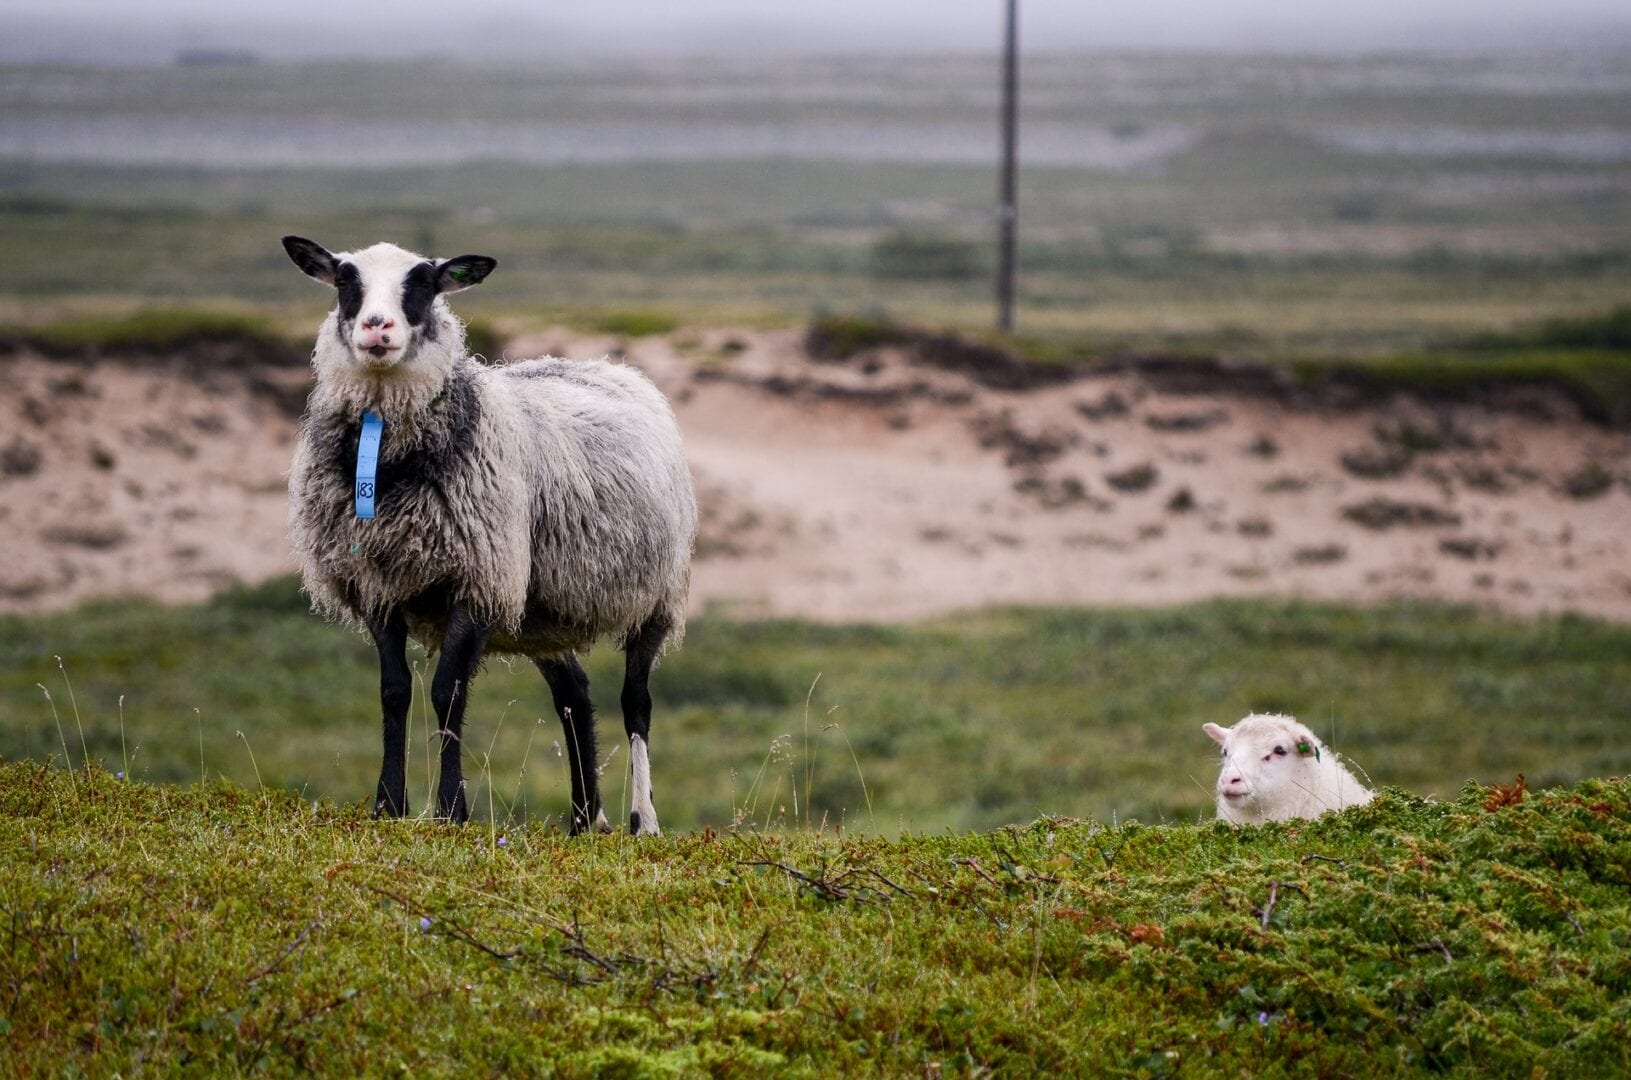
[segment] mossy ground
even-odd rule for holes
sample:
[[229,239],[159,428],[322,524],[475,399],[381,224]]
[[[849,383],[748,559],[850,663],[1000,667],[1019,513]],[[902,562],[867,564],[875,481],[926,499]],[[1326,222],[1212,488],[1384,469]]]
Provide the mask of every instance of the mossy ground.
[[1503,806],[1475,784],[1443,804],[1389,790],[1373,804],[1319,820],[1236,830],[1219,823],[1159,827],[1050,819],[982,834],[858,838],[808,831],[566,839],[550,829],[369,822],[359,810],[225,784],[187,789],[120,782],[108,773],[4,762],[0,767],[0,1056],[9,1074],[448,1073],[521,1075],[808,1074],[1392,1075],[1397,1074],[1608,1076],[1631,1070],[1631,783],[1593,779]]

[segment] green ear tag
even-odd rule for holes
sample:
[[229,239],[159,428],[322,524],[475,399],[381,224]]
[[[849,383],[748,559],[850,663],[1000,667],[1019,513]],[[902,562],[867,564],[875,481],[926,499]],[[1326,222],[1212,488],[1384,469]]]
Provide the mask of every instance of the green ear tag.
[[1297,743],[1296,747],[1300,755],[1306,756],[1311,753],[1315,756],[1316,760],[1320,760],[1320,753],[1318,747],[1313,745],[1309,740],[1304,739]]
[[469,273],[468,268],[460,266],[448,270],[448,276],[456,280],[463,280]]

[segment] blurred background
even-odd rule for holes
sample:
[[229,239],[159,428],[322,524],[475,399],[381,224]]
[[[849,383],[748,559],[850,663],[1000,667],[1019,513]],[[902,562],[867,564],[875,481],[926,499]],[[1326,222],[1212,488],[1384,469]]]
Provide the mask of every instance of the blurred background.
[[[1631,408],[1631,14],[1614,0],[1385,1],[1331,12],[1273,0],[1097,5],[1021,0],[1018,334],[993,333],[1002,4],[835,0],[805,12],[738,0],[567,5],[380,3],[11,0],[0,15],[0,530],[0,754],[128,761],[135,777],[183,781],[222,773],[349,799],[373,788],[372,649],[301,611],[282,535],[283,479],[305,382],[302,359],[329,299],[290,266],[276,238],[298,232],[339,251],[386,239],[429,254],[490,253],[501,271],[457,302],[483,355],[614,355],[645,367],[677,403],[705,504],[694,643],[664,666],[675,719],[657,718],[657,791],[678,826],[825,817],[882,829],[989,826],[1046,812],[1168,819],[1208,813],[1213,767],[1199,724],[1274,706],[1347,734],[1378,781],[1443,795],[1469,777],[1563,780],[1625,768],[1630,491],[1624,430]],[[499,730],[485,773],[495,816],[556,813],[566,791],[540,684],[498,664],[476,729]],[[596,682],[613,703],[615,658],[597,654]],[[1177,362],[1201,384],[1160,380]]]

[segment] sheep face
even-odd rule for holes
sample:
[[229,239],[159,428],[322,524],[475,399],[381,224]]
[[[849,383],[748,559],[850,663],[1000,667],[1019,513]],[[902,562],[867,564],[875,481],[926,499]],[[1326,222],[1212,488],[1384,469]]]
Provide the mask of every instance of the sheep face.
[[1222,764],[1216,786],[1218,815],[1239,825],[1294,816],[1299,794],[1318,791],[1321,786],[1319,776],[1321,744],[1307,727],[1288,716],[1253,714],[1228,729],[1209,722],[1202,728],[1220,747]]
[[424,343],[435,341],[440,334],[440,296],[479,284],[496,266],[496,259],[469,254],[443,261],[432,260],[383,242],[358,252],[334,254],[315,242],[291,235],[281,242],[293,261],[307,276],[336,289],[338,303],[333,318],[333,332],[357,368],[380,376],[396,368],[412,366]]

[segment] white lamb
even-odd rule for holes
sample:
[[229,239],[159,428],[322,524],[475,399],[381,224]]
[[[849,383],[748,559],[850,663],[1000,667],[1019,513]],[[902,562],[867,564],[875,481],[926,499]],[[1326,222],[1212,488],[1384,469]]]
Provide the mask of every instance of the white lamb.
[[1237,824],[1258,824],[1266,821],[1317,817],[1323,813],[1366,803],[1374,797],[1338,760],[1307,727],[1287,715],[1251,714],[1229,729],[1207,722],[1202,728],[1221,747],[1222,763],[1216,789],[1218,818]]

